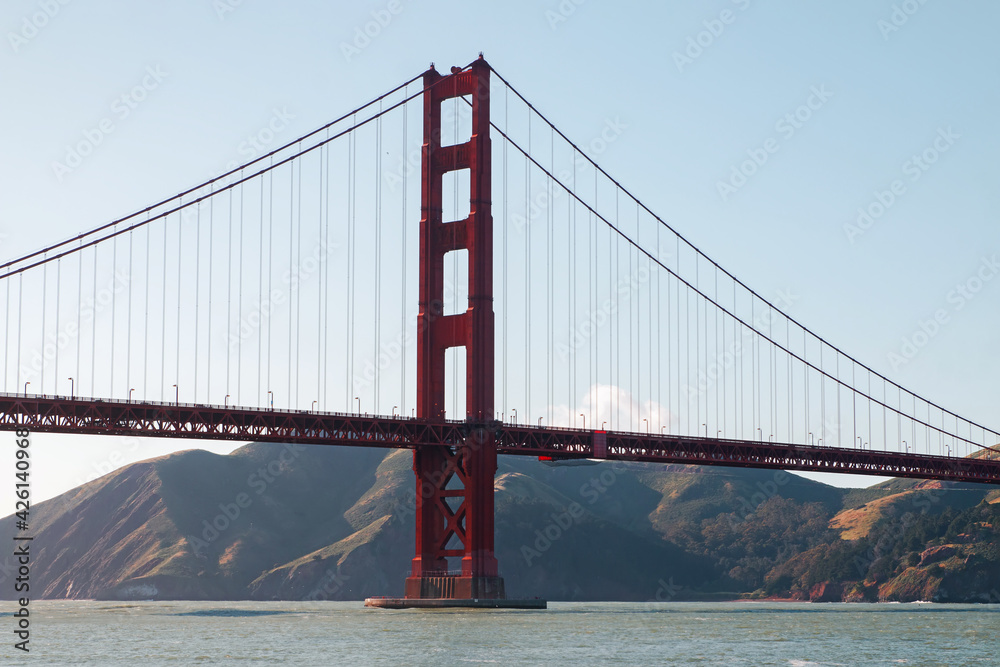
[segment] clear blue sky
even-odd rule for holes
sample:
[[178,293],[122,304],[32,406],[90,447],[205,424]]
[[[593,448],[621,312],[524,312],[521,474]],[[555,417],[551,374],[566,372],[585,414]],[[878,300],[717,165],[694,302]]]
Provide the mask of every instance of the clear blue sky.
[[[958,3],[877,0],[813,3],[737,1],[640,3],[597,0],[489,3],[383,1],[347,3],[186,0],[171,3],[6,1],[0,13],[0,70],[5,102],[0,108],[3,157],[0,163],[0,254],[9,258],[65,238],[204,180],[244,154],[240,144],[279,113],[288,120],[277,141],[301,135],[436,63],[440,71],[470,62],[480,52],[571,137],[586,142],[616,118],[625,131],[599,158],[600,164],[715,260],[767,297],[783,290],[797,297],[789,313],[845,351],[950,409],[996,428],[1000,366],[1000,280],[989,281],[960,310],[948,295],[1000,252],[1000,133],[995,125],[1000,94],[1000,47],[995,36],[1000,6],[986,0]],[[108,465],[172,451],[173,441],[130,443],[40,435],[37,439],[36,499],[57,494]],[[115,127],[80,167],[60,176],[52,164],[65,158],[66,148],[109,116]],[[912,360],[894,366],[889,355],[940,309],[948,311],[948,322]],[[898,180],[901,194],[867,229],[844,229]],[[732,179],[733,169],[765,150],[768,160],[744,183]],[[115,100],[145,81],[149,93],[133,109],[115,105]],[[356,36],[378,18],[384,23],[367,43]],[[927,150],[934,164],[912,161]]]

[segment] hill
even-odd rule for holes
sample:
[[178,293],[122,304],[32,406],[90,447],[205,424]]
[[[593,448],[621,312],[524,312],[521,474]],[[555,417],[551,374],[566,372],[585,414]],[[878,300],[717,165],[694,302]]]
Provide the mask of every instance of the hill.
[[[495,483],[497,551],[509,593],[559,600],[719,599],[766,595],[807,599],[988,599],[995,587],[998,493],[988,488],[896,480],[864,490],[837,489],[786,472],[605,462],[543,463],[530,458],[502,457]],[[412,558],[414,497],[409,451],[263,444],[254,442],[223,457],[195,449],[132,464],[33,508],[36,554],[32,588],[46,598],[145,599],[357,599],[372,595],[399,595]],[[0,537],[14,534],[14,517],[0,519]]]

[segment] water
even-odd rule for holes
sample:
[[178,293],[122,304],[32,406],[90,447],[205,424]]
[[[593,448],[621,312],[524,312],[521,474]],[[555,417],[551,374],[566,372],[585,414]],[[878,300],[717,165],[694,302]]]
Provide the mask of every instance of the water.
[[[612,665],[985,665],[998,664],[1000,607],[917,604],[870,605],[779,603],[551,603],[547,611],[366,610],[361,603],[309,602],[126,602],[32,602],[31,665],[138,665],[142,667],[251,663],[263,665],[459,665],[467,664]],[[29,664],[10,646],[14,619],[5,613],[0,619],[4,645],[0,652],[3,664]]]

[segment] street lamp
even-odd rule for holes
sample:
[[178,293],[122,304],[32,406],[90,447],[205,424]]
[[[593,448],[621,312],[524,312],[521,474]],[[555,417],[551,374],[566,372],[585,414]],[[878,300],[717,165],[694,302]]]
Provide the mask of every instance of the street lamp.
[[666,427],[665,425],[663,426],[661,426],[661,435],[664,435],[664,431]]
[[859,448],[863,449],[862,438],[863,437],[859,436],[857,438],[859,444]]
[[361,412],[361,404],[360,399],[359,397],[355,397],[355,401],[356,399],[358,403],[358,413],[360,416]]
[[392,416],[396,416],[396,411],[398,410],[398,406],[393,406],[392,411]]
[[26,381],[24,387],[24,394],[26,398],[27,396],[27,388],[30,383],[30,381]]
[[75,394],[74,383],[74,378],[70,377],[68,378],[71,383],[71,399],[73,399]]
[[226,394],[224,402],[224,407],[228,407],[228,399],[230,398],[230,394]]
[[643,418],[643,422],[647,423],[646,424],[646,429],[648,435],[649,432],[648,418]]
[[773,440],[773,434],[770,434],[769,437],[769,442],[770,444]]
[[809,432],[810,442],[811,445],[815,445],[813,433],[811,432]]
[[701,425],[705,428],[705,436],[707,439],[708,435],[708,431],[707,424],[702,423],[704,424]]
[[318,403],[318,400],[314,400],[311,405],[311,409],[315,412],[316,408],[316,404]]
[[756,430],[758,431],[759,437],[758,441],[762,441],[762,430],[759,426]]
[[516,408],[512,408],[513,419],[513,423],[517,425],[517,412]]
[[171,385],[175,388],[175,405],[179,405],[179,392],[178,385],[176,384]]
[[131,402],[132,394],[135,390],[134,388],[130,388],[128,398],[128,402]]
[[273,408],[273,392],[272,390],[268,390],[269,400],[269,405],[272,410]]
[[602,421],[602,430],[605,430],[606,425],[607,421]]
[[907,454],[908,452],[908,446],[907,441],[902,441],[904,445],[904,450]]
[[583,430],[586,430],[586,420],[585,415],[584,413],[580,413],[580,415],[582,419],[583,426]]

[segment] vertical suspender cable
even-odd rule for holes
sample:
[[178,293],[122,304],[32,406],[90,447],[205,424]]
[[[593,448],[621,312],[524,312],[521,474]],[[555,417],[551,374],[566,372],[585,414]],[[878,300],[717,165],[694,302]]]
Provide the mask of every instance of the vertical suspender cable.
[[215,197],[208,200],[208,214],[209,218],[208,225],[208,286],[207,330],[206,359],[206,403],[211,403],[211,376],[213,359],[211,354],[212,342],[212,325],[213,311],[212,296],[213,274],[213,261],[214,209]]
[[[131,364],[132,308],[133,265],[133,239],[134,231],[129,231],[129,247],[128,291],[127,323],[126,366],[126,385],[125,389],[130,392],[131,384],[131,378],[130,374]],[[58,322],[58,312],[57,314],[57,324]],[[58,380],[58,371],[57,373],[57,382]]]
[[[161,316],[161,326],[162,330],[160,343],[161,357],[161,372],[160,376],[161,392],[160,397],[161,403],[165,401],[166,381],[165,366],[166,342],[166,299],[167,269],[168,259],[167,254],[168,216],[163,216],[163,266],[161,306],[162,311]],[[95,253],[95,263],[96,261],[96,251]]]
[[176,334],[176,351],[175,370],[176,382],[178,389],[174,396],[179,397],[179,388],[181,384],[180,371],[181,370],[180,359],[181,323],[181,298],[182,292],[181,288],[183,247],[182,242],[183,216],[183,210],[178,212],[178,242],[177,246],[178,250],[177,275],[177,311]]
[[[406,333],[407,329],[406,306],[408,302],[406,286],[407,282],[407,229],[408,225],[407,216],[407,177],[409,169],[408,126],[408,105],[404,104],[401,116],[403,128],[402,140],[403,154],[402,184],[401,237],[401,282],[400,286],[401,302],[401,333],[400,337],[401,359],[401,376],[400,415],[406,415],[406,379],[407,363],[406,354],[407,346],[405,342],[407,338]],[[408,97],[408,86],[404,90],[404,99]]]
[[378,414],[380,402],[380,366],[379,359],[381,351],[381,323],[380,318],[381,296],[381,270],[382,216],[381,185],[382,121],[381,116],[382,104],[380,100],[380,115],[376,121],[375,195],[375,241],[374,254],[375,292],[374,315],[374,405],[373,414]]
[[[273,388],[271,372],[272,330],[273,311],[276,304],[270,302],[273,287],[272,280],[274,209],[274,170],[268,172],[268,241],[267,278],[269,301],[269,310],[267,320],[266,378],[264,383],[269,391]],[[260,380],[258,376],[258,400],[262,400],[265,394],[261,394]],[[262,191],[264,186],[263,178],[261,184]],[[269,163],[273,165],[273,156]]]
[[[295,203],[295,167],[298,161],[292,161],[289,166],[289,268],[291,279],[290,289],[294,289],[298,278],[294,261],[295,237],[294,211]],[[287,361],[287,393],[288,407],[292,408],[292,369],[293,347],[293,321],[294,309],[292,299],[289,298],[288,316]]]
[[[145,278],[144,293],[144,340],[142,352],[143,366],[143,400],[149,400],[148,385],[149,328],[149,301],[151,242],[152,226],[146,226]],[[229,315],[227,310],[227,320]]]
[[[232,300],[232,267],[233,241],[233,189],[229,189],[228,198],[228,236],[229,240],[227,246],[227,267],[226,271],[227,279],[227,304],[226,319],[230,332],[226,342],[226,351],[227,355],[226,366],[226,385],[225,392],[228,397],[231,392],[231,349],[232,331],[231,318],[232,310],[231,306]],[[236,335],[239,335],[239,327],[238,325]]]
[[43,272],[42,293],[40,302],[42,314],[42,325],[40,341],[41,347],[41,352],[39,365],[40,367],[39,371],[40,381],[38,393],[44,394],[45,366],[45,348],[46,318],[47,276],[48,264],[43,264]]
[[54,345],[55,349],[54,368],[54,393],[58,394],[59,378],[59,351],[60,329],[60,307],[61,285],[61,258],[57,260],[56,279],[56,303],[55,334]]
[[202,202],[199,200],[196,211],[195,271],[194,308],[194,329],[193,333],[194,349],[193,382],[193,400],[196,404],[198,399],[199,336],[200,314],[200,257],[201,223]]
[[[295,376],[294,403],[291,402],[291,391],[289,397],[291,407],[299,405],[299,393],[301,382],[300,357],[301,331],[301,297],[302,291],[301,287],[302,275],[302,210],[303,206],[302,189],[303,176],[301,171],[306,158],[299,158],[298,183],[295,198],[297,206],[296,223],[296,236],[297,240],[295,274],[296,299],[295,308]],[[301,150],[301,143],[298,149]]]

